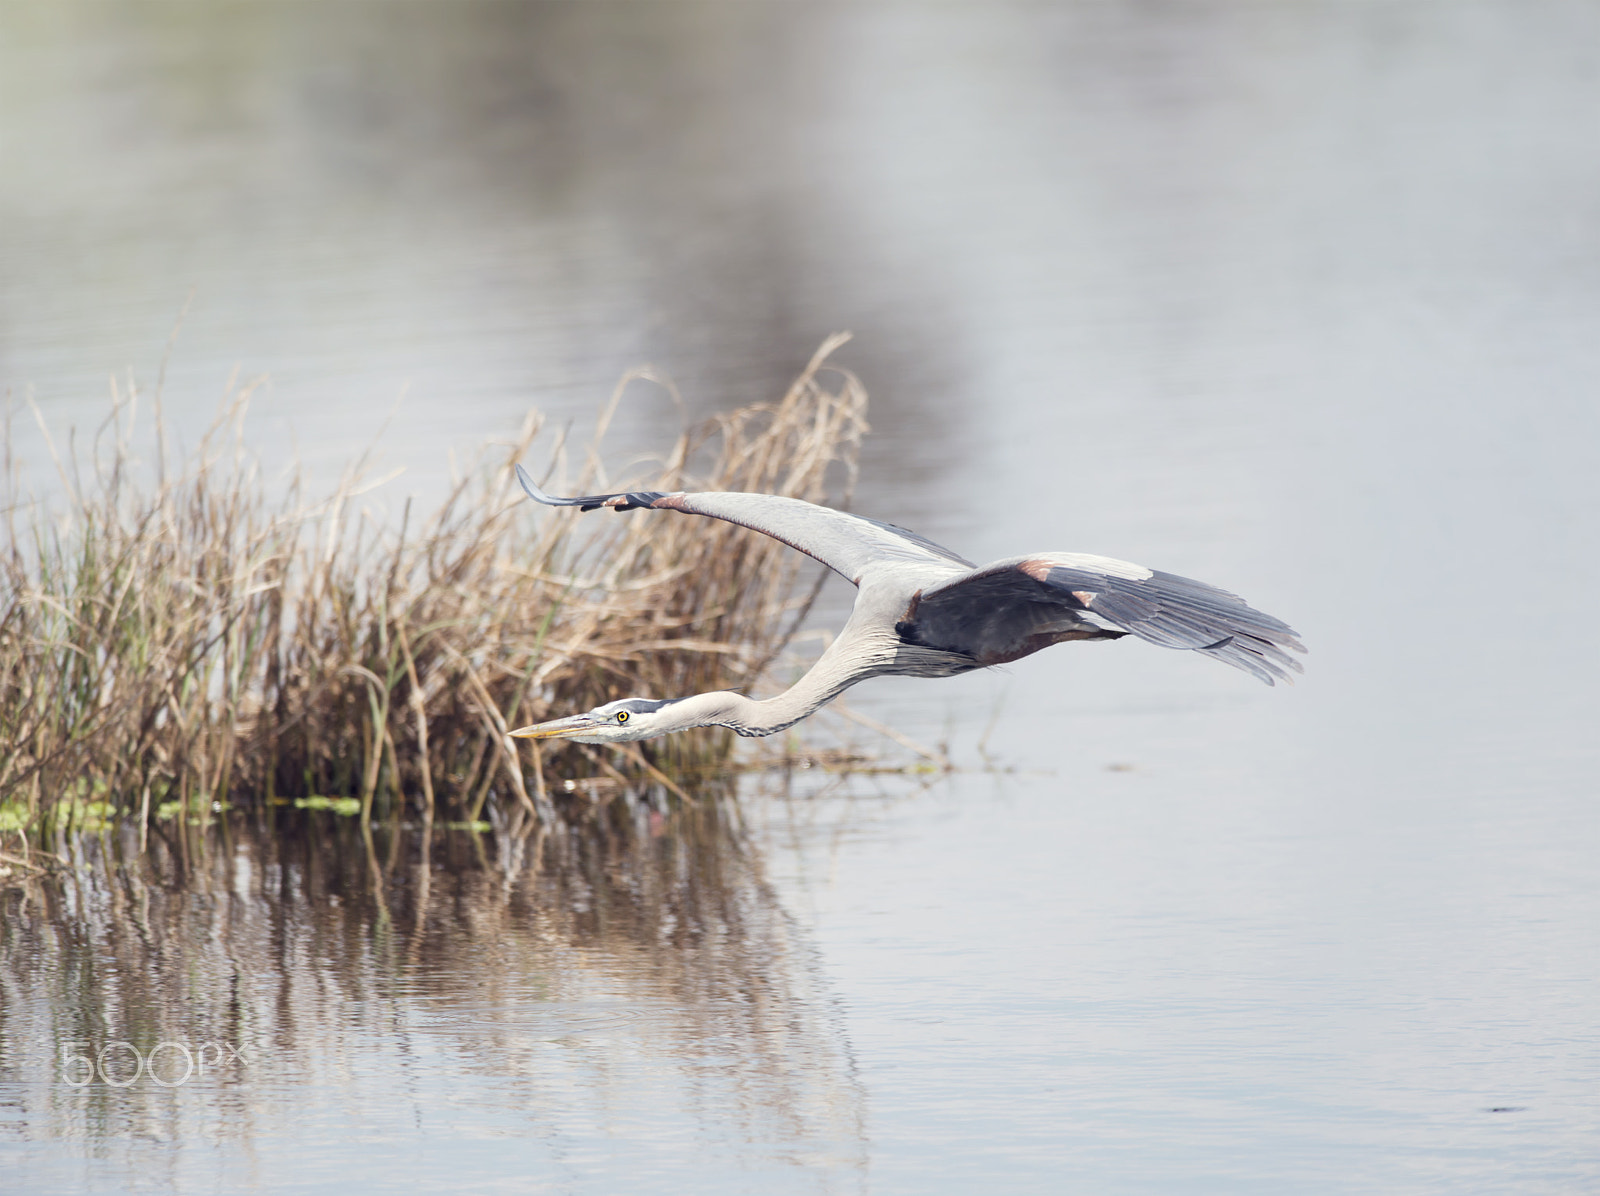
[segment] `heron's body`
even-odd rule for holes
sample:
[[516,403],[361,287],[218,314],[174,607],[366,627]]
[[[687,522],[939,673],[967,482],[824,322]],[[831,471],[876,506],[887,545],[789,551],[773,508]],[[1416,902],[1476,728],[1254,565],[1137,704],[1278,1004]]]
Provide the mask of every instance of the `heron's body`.
[[1131,634],[1162,646],[1198,650],[1271,684],[1301,669],[1287,650],[1305,651],[1291,628],[1214,586],[1114,559],[1084,554],[1041,553],[1002,560],[980,568],[914,532],[791,498],[763,494],[638,492],[561,499],[543,493],[519,467],[517,475],[532,498],[548,505],[679,511],[729,521],[772,536],[826,564],[858,586],[858,596],[847,624],[812,668],[786,692],[761,702],[724,690],[671,700],[623,699],[581,714],[512,732],[526,737],[608,742],[642,739],[694,726],[726,726],[743,735],[768,735],[796,723],[858,681],[881,675],[945,677],[1016,660],[1055,644],[1083,639],[1114,639]]

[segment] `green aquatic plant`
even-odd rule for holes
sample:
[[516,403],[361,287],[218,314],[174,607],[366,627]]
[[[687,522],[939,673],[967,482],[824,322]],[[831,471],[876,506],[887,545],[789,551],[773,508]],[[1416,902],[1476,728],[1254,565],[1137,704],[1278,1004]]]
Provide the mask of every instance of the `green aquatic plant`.
[[352,797],[331,797],[324,795],[314,795],[308,797],[294,799],[292,804],[299,809],[329,811],[344,818],[361,814],[362,804],[359,799]]

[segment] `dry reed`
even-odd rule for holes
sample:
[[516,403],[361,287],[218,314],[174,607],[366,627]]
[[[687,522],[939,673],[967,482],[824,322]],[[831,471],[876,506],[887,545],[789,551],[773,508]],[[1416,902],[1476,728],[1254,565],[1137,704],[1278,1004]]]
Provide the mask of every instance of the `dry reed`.
[[[531,415],[513,445],[491,448],[430,519],[385,528],[355,510],[368,468],[364,458],[323,503],[304,503],[296,480],[272,500],[242,441],[249,388],[237,392],[188,463],[170,466],[158,415],[155,479],[140,482],[129,445],[138,395],[114,395],[106,451],[57,458],[67,509],[55,517],[23,498],[7,435],[5,482],[10,537],[0,574],[0,829],[15,836],[126,816],[151,824],[205,822],[225,803],[273,803],[314,796],[357,800],[363,818],[406,808],[476,821],[490,802],[512,802],[548,821],[564,788],[553,777],[647,777],[685,798],[690,777],[729,763],[733,737],[711,729],[634,746],[623,754],[569,744],[540,755],[506,736],[506,729],[629,695],[666,696],[751,685],[784,645],[808,599],[792,592],[802,558],[777,542],[726,524],[670,514],[590,515],[534,509],[515,486],[511,465],[541,446],[541,417]],[[822,365],[841,337],[827,342],[781,401],[721,415],[680,436],[655,475],[627,479],[627,488],[751,490],[823,500],[830,473],[852,483],[866,400],[854,376]],[[579,476],[552,481],[581,493],[606,484],[597,449],[622,388],[603,413]],[[691,464],[709,458],[705,477],[691,477]],[[552,461],[563,459],[560,443],[543,445]]]

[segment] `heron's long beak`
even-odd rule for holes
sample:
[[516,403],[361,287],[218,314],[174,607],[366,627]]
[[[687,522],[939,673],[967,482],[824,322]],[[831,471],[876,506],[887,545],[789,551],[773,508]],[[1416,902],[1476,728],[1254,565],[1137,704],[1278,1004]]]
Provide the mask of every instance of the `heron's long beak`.
[[525,727],[509,732],[512,737],[539,739],[567,738],[591,729],[598,725],[596,720],[586,714],[580,714]]

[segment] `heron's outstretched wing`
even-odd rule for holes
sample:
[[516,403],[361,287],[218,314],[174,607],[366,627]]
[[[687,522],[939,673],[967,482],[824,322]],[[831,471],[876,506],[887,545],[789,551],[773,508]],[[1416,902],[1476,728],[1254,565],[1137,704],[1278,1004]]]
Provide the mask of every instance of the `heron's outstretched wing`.
[[[1303,645],[1288,624],[1254,609],[1235,595],[1202,582],[1113,559],[1083,554],[1037,554],[997,562],[926,588],[913,603],[902,626],[919,641],[985,658],[1009,659],[1054,642],[1049,635],[1075,639],[1069,628],[1091,624],[1136,636],[1160,646],[1197,650],[1271,684],[1303,669],[1289,652],[1305,653]],[[1046,637],[1036,643],[1029,635]]]
[[971,562],[917,534],[895,526],[788,497],[739,492],[663,492],[641,491],[565,498],[552,496],[540,489],[520,465],[515,469],[520,483],[529,496],[545,505],[576,506],[585,511],[607,506],[619,511],[639,508],[680,511],[720,519],[763,533],[813,557],[859,586],[863,575],[875,565],[894,562],[911,562],[950,570],[973,567]]

